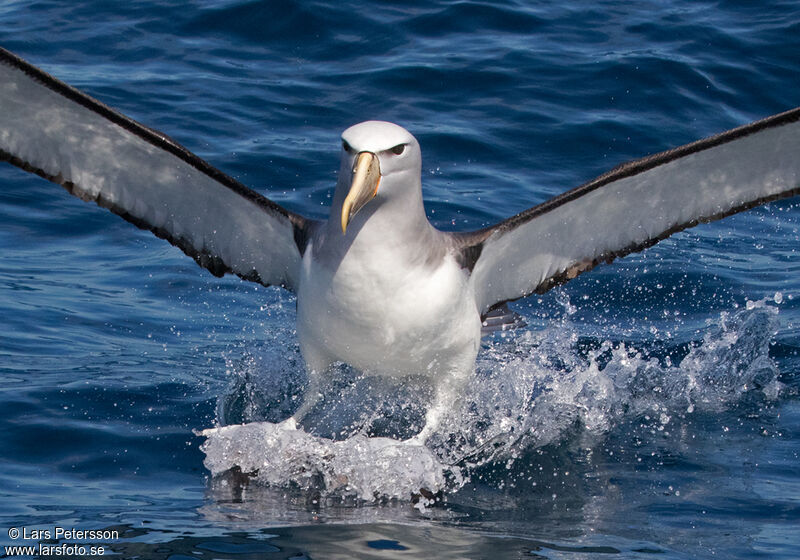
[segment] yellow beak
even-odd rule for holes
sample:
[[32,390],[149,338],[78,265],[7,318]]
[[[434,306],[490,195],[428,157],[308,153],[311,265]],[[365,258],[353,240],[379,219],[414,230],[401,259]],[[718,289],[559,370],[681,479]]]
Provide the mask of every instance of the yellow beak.
[[353,216],[368,202],[376,196],[381,176],[378,157],[373,152],[362,152],[357,155],[353,171],[353,177],[350,189],[343,203],[341,214],[341,226],[344,234],[348,225]]

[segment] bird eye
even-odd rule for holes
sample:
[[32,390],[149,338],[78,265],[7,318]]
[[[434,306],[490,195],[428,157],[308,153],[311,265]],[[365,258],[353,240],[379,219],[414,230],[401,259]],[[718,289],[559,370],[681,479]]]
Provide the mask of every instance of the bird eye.
[[342,143],[342,147],[345,152],[351,153],[353,150],[351,146],[345,141],[343,139]]
[[400,144],[396,146],[391,148],[390,150],[393,154],[398,155],[402,154],[403,153],[405,148],[405,144]]

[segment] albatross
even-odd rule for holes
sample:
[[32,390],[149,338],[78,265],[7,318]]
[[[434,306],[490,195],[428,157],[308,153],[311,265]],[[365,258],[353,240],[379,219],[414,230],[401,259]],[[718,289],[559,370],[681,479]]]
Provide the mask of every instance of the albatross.
[[263,285],[280,285],[297,295],[297,336],[310,378],[305,400],[293,418],[301,419],[318,398],[322,380],[333,363],[344,362],[370,375],[428,377],[435,391],[419,439],[425,440],[472,373],[486,320],[500,326],[514,319],[505,306],[506,302],[551,289],[603,263],[650,246],[676,232],[800,192],[800,107],[698,141],[621,165],[584,184],[489,227],[469,232],[441,232],[426,218],[422,193],[420,145],[411,133],[394,123],[370,121],[354,125],[342,133],[341,164],[328,220],[312,220],[280,206],[206,162],[163,133],[143,125],[57,79],[6,50],[0,49],[0,159],[59,184],[76,197],[96,204],[172,243],[217,277],[229,272]]

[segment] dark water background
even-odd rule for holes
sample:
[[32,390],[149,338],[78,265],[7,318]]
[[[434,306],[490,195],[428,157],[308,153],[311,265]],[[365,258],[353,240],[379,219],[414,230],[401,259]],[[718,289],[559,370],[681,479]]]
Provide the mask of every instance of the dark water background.
[[[216,424],[245,363],[271,364],[291,377],[303,374],[294,337],[294,301],[290,295],[230,278],[215,279],[167,244],[17,168],[1,166],[0,188],[0,541],[7,545],[9,527],[117,527],[123,536],[106,544],[124,558],[797,558],[800,541],[800,450],[798,259],[800,212],[792,199],[685,232],[644,252],[589,273],[559,291],[518,304],[537,340],[533,347],[519,339],[494,341],[480,361],[497,375],[545,346],[557,362],[551,372],[601,371],[623,387],[607,399],[550,386],[571,417],[554,425],[552,438],[519,443],[513,455],[483,464],[444,505],[419,512],[404,501],[379,504],[315,503],[299,491],[250,487],[243,494],[210,479],[195,431]],[[11,2],[0,3],[0,44],[60,78],[172,137],[236,178],[296,211],[324,218],[336,175],[339,132],[355,122],[372,118],[396,121],[413,132],[422,144],[425,195],[431,221],[445,229],[477,228],[513,214],[630,159],[687,142],[800,105],[800,5],[796,2],[585,2],[549,3],[448,1],[365,5],[352,2]],[[641,364],[650,358],[662,368],[654,374]],[[641,387],[621,380],[640,377]]]

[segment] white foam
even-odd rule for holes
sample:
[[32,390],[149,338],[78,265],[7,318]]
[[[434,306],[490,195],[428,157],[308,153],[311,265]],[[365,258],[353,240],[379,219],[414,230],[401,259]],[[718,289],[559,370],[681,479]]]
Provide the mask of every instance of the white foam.
[[323,489],[327,495],[335,494],[352,495],[367,501],[389,498],[409,499],[413,494],[438,492],[446,487],[448,480],[457,485],[461,479],[460,469],[442,464],[430,449],[421,444],[381,437],[370,438],[359,434],[342,441],[335,441],[311,435],[296,427],[291,420],[278,423],[258,422],[207,429],[200,434],[208,438],[201,448],[206,454],[205,466],[214,474],[221,474],[236,466],[246,473],[257,473],[257,482],[277,486],[293,485],[303,489]]
[[[424,490],[432,492],[451,491],[463,486],[471,468],[491,462],[511,462],[525,450],[559,442],[577,429],[586,436],[601,437],[628,418],[645,418],[658,430],[668,430],[675,418],[701,411],[715,413],[753,396],[768,400],[777,398],[781,389],[776,368],[768,353],[770,340],[777,328],[777,308],[759,300],[711,321],[701,341],[692,346],[676,366],[664,358],[647,357],[623,344],[602,343],[594,351],[582,352],[577,348],[578,332],[569,317],[541,332],[524,332],[490,344],[479,356],[475,376],[425,445],[383,437],[367,437],[368,429],[352,429],[341,442],[312,435],[288,422],[254,422],[204,430],[205,466],[216,476],[238,466],[244,473],[256,473],[255,483],[319,491],[323,496],[349,496],[368,501],[391,498],[408,499]],[[362,386],[352,385],[347,400],[355,399]],[[375,411],[364,412],[365,422],[374,419]]]

